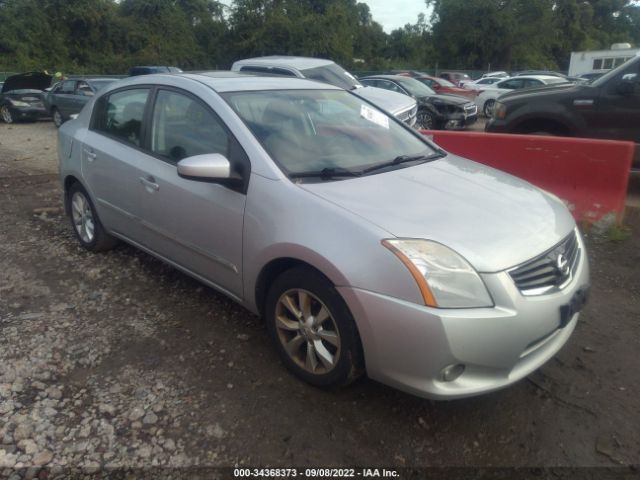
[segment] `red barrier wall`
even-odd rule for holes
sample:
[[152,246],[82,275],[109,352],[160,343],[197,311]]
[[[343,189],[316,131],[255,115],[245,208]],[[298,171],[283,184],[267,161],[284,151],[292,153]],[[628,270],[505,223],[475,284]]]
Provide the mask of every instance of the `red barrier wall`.
[[517,176],[556,195],[566,201],[576,220],[592,223],[605,217],[621,222],[624,212],[628,180],[635,147],[635,143],[617,141],[504,134],[493,134],[477,132],[421,131],[432,138],[435,143],[453,154],[485,164]]

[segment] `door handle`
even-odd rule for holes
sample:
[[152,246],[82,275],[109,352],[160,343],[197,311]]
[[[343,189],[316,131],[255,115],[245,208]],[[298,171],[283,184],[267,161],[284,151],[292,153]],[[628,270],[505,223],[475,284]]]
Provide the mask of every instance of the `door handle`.
[[97,156],[95,152],[92,151],[87,149],[84,149],[84,153],[86,154],[87,158],[90,162],[96,159]]
[[149,177],[140,177],[139,179],[141,184],[151,193],[159,190],[159,185],[155,182],[155,178],[151,176],[147,176]]

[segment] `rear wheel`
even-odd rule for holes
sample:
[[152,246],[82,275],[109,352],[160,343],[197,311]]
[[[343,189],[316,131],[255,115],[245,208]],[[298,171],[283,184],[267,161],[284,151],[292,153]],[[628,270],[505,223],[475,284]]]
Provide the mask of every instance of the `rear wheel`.
[[52,116],[54,125],[58,128],[64,123],[64,120],[61,113],[60,112],[55,106],[52,110]]
[[273,283],[267,296],[265,314],[268,327],[273,340],[287,368],[300,378],[313,385],[323,387],[345,386],[360,377],[365,372],[362,350],[356,326],[349,309],[331,282],[318,272],[309,268],[298,267],[284,272]]
[[8,106],[4,105],[0,108],[0,115],[5,123],[10,124],[14,122],[14,120],[11,112]]
[[69,205],[69,213],[71,222],[76,236],[82,246],[89,251],[96,252],[108,250],[114,247],[119,241],[107,233],[106,233],[100,221],[93,205],[87,193],[79,183],[74,183],[68,191]]

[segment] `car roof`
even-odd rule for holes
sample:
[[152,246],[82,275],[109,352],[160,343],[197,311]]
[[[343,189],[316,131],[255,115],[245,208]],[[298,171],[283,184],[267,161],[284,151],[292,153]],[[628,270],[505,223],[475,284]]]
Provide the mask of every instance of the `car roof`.
[[401,75],[396,75],[382,74],[380,75],[373,75],[360,78],[359,80],[374,79],[379,79],[398,80],[405,80],[413,78],[415,81],[415,78]]
[[286,56],[264,56],[240,60],[234,63],[234,65],[242,66],[243,65],[257,65],[272,66],[270,65],[284,66],[297,69],[302,70],[333,64],[334,62],[330,60],[308,57]]
[[550,75],[521,75],[517,76],[503,79],[504,80],[525,79],[549,80],[565,80],[564,78],[556,76]]
[[131,77],[121,81],[117,88],[129,85],[156,83],[162,83],[166,79],[171,84],[177,79],[196,81],[209,87],[219,93],[245,91],[280,90],[343,90],[338,87],[325,83],[305,79],[290,77],[246,75],[238,72],[207,72],[201,73],[155,74]]

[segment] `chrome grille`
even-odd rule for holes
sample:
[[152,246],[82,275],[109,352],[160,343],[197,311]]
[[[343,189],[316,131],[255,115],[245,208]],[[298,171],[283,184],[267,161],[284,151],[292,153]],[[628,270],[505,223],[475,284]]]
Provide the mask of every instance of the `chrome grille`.
[[417,111],[418,110],[417,105],[413,107],[397,114],[396,118],[412,127],[416,123]]
[[576,232],[574,231],[560,243],[548,251],[521,265],[508,272],[523,295],[540,295],[561,289],[570,281],[579,263],[580,249]]
[[465,104],[464,110],[466,115],[469,116],[476,115],[477,113],[477,105],[474,103],[470,103],[466,105]]

